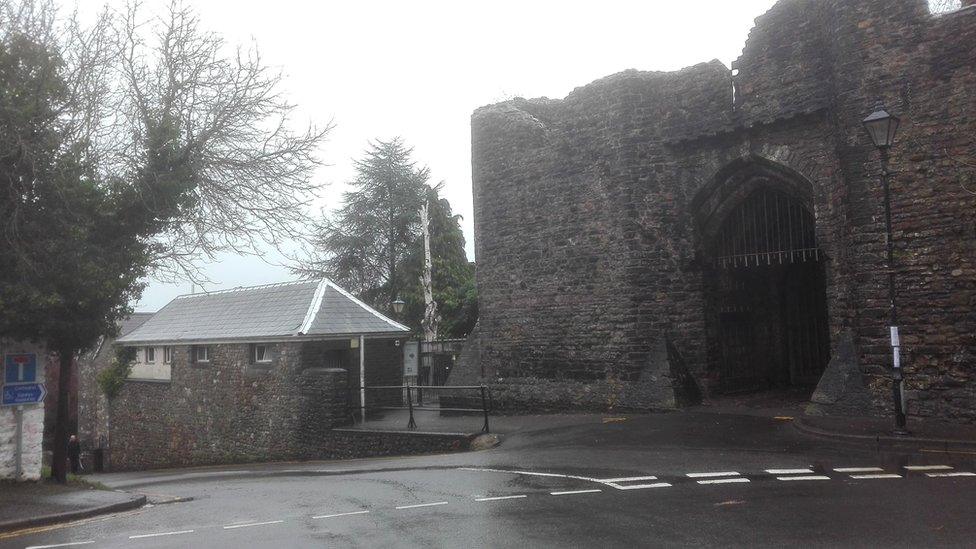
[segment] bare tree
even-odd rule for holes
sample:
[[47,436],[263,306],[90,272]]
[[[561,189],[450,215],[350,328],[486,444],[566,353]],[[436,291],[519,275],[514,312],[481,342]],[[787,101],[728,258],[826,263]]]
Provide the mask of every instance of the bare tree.
[[934,14],[939,14],[957,10],[961,8],[961,0],[929,0],[929,11]]
[[139,196],[152,208],[155,199],[149,190],[162,178],[180,178],[190,195],[175,216],[159,211],[167,220],[154,242],[154,276],[165,279],[186,278],[201,280],[198,261],[224,251],[260,254],[264,248],[306,235],[307,205],[316,197],[317,187],[311,180],[320,164],[318,150],[333,125],[292,130],[294,107],[282,94],[282,74],[264,64],[256,47],[231,47],[217,34],[204,30],[194,11],[174,0],[159,15],[149,15],[140,3],[132,3],[119,13],[105,8],[90,26],[79,24],[77,15],[59,17],[51,0],[23,0],[5,5],[4,16],[61,55],[70,92],[61,116],[79,141],[89,143],[90,159],[105,181],[119,181],[146,191]]

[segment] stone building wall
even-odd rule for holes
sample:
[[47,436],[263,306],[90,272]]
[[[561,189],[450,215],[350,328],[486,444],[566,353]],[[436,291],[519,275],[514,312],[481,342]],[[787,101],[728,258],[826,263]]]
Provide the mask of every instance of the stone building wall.
[[861,412],[884,412],[890,399],[886,277],[883,269],[884,235],[878,154],[860,124],[879,98],[903,121],[891,155],[893,221],[900,320],[912,415],[976,420],[976,197],[964,187],[976,188],[976,7],[933,17],[922,0],[783,0],[759,18],[732,72],[716,60],[671,73],[626,71],[578,88],[563,100],[515,100],[478,109],[472,117],[473,195],[480,312],[476,360],[460,365],[459,377],[484,369],[486,381],[515,386],[523,402],[541,401],[565,392],[564,405],[649,407],[642,391],[662,354],[653,352],[667,342],[669,364],[682,364],[707,394],[715,381],[714,348],[704,290],[712,275],[703,257],[710,230],[736,197],[745,174],[766,174],[786,184],[815,213],[817,241],[826,255],[827,300],[832,351],[847,334],[856,348],[847,367],[858,371],[873,403]]
[[[324,457],[329,455],[330,430],[351,420],[348,386],[355,379],[349,373],[358,367],[358,349],[350,349],[349,340],[273,344],[271,365],[252,364],[250,344],[219,344],[210,346],[210,363],[195,363],[190,360],[190,346],[174,347],[171,381],[163,382],[130,380],[110,405],[110,466],[113,470]],[[367,374],[382,367],[396,370],[391,376],[400,376],[400,366],[396,359],[385,359],[397,350],[390,340],[366,339]],[[323,353],[337,350],[343,354],[339,367],[323,362]],[[377,370],[377,378],[387,376]]]

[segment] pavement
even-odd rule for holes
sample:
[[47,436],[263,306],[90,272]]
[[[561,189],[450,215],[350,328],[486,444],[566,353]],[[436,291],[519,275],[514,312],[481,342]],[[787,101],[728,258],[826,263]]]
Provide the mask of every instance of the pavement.
[[49,482],[0,482],[0,533],[35,527],[137,508],[145,504],[146,500],[145,496],[112,490],[101,490],[78,484],[64,486]]
[[326,462],[282,463],[99,475],[95,479],[111,487],[150,496],[150,504],[139,509],[18,534],[0,535],[0,548],[90,545],[97,547],[464,547],[721,546],[778,547],[797,544],[820,546],[969,546],[976,537],[976,522],[971,519],[976,500],[976,454],[923,452],[919,449],[880,450],[874,446],[808,436],[797,431],[783,412],[714,413],[702,408],[667,414],[591,414],[492,418],[494,430],[505,431],[500,446],[478,452]]
[[889,418],[801,416],[796,418],[795,426],[802,432],[812,435],[867,444],[891,447],[911,447],[923,450],[938,451],[976,451],[976,426],[938,421],[909,420],[906,426],[909,434],[894,434],[894,422]]

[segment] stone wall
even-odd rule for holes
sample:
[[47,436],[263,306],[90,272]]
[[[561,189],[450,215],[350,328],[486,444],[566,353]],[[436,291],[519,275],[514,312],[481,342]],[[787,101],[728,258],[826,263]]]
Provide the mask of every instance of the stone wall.
[[[21,462],[21,477],[16,477],[16,417],[15,406],[0,406],[0,480],[8,479],[21,480],[36,480],[40,478],[42,466],[42,446],[44,433],[45,409],[44,405],[23,405],[22,410]],[[0,339],[0,361],[5,353],[33,352],[38,356],[37,382],[45,383],[45,370],[44,365],[48,354],[45,349],[35,345],[15,343]],[[3,363],[0,363],[0,385],[3,381]]]
[[563,100],[515,100],[478,109],[472,116],[473,194],[480,314],[475,357],[456,367],[458,379],[484,370],[486,382],[522,383],[525,402],[551,400],[554,392],[567,408],[583,401],[616,406],[647,402],[639,389],[662,338],[672,345],[707,396],[716,379],[715,348],[704,289],[713,275],[703,258],[709,232],[743,190],[736,185],[755,175],[776,180],[802,199],[815,214],[818,243],[825,254],[831,346],[835,354],[841,332],[853,335],[852,361],[871,397],[862,413],[886,412],[890,396],[886,277],[882,267],[885,247],[878,155],[860,124],[879,98],[903,119],[897,142],[891,153],[893,222],[900,321],[912,415],[976,421],[976,199],[965,187],[976,188],[976,9],[971,7],[941,16],[930,16],[923,0],[783,0],[758,20],[732,72],[716,60],[669,73],[626,71],[578,88]]
[[93,471],[94,465],[91,459],[91,452],[96,449],[107,447],[109,432],[109,403],[98,383],[98,374],[109,366],[114,355],[114,350],[111,339],[101,341],[97,347],[78,359],[78,422],[77,433],[82,449],[85,466]]
[[[190,346],[174,347],[171,382],[129,381],[111,404],[110,467],[115,470],[291,459],[315,458],[329,455],[330,430],[351,420],[348,385],[359,381],[350,373],[358,368],[358,349],[350,349],[349,339],[338,341],[273,344],[273,362],[268,365],[253,365],[250,344],[223,344],[210,346],[211,358],[209,364],[195,363],[190,360]],[[399,350],[389,339],[366,339],[367,375],[373,370],[377,379],[399,377],[401,365],[395,359]],[[339,367],[322,359],[328,351],[340,351]]]

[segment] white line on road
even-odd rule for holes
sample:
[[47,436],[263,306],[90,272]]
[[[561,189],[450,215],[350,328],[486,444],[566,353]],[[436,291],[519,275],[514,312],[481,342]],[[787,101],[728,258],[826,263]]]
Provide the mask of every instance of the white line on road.
[[814,471],[808,468],[800,468],[796,469],[766,469],[765,471],[770,474],[775,475],[807,474],[809,473],[813,473]]
[[367,510],[360,510],[362,511],[347,512],[327,515],[323,515],[313,516],[310,518],[315,519],[332,518],[345,516],[367,514],[370,512]]
[[653,480],[657,480],[657,476],[639,476],[635,477],[623,477],[619,478],[599,479],[595,479],[600,482],[611,483],[627,482],[638,481]]
[[819,475],[809,475],[805,476],[776,476],[777,480],[784,481],[797,481],[820,480],[831,480],[831,477],[827,476]]
[[283,523],[283,520],[273,520],[275,521],[270,521],[251,523],[223,526],[223,529],[234,529],[255,526],[275,524]]
[[968,472],[945,472],[943,473],[926,473],[927,476],[935,478],[942,477],[967,477],[976,476],[976,473]]
[[740,473],[732,471],[730,472],[707,472],[687,473],[686,476],[690,478],[701,478],[716,477],[735,476],[739,476]]
[[24,549],[49,549],[61,547],[75,546],[82,545],[93,544],[95,540],[87,540],[89,541],[71,542],[64,543],[58,544],[47,545],[29,546]]
[[599,489],[587,489],[585,490],[564,491],[550,492],[551,495],[556,496],[592,493],[603,491]]
[[165,536],[185,534],[192,533],[195,531],[193,530],[185,530],[181,531],[177,531],[157,533],[148,534],[136,535],[129,536],[129,539],[136,539],[156,537]]
[[671,484],[662,482],[662,483],[643,484],[633,485],[626,485],[622,486],[611,483],[609,484],[617,489],[622,490],[630,490],[643,489],[656,488],[671,487]]
[[907,465],[903,468],[910,471],[924,471],[945,470],[949,470],[954,468],[946,465]]
[[526,498],[527,495],[522,494],[520,495],[499,496],[493,497],[489,497],[475,498],[475,502],[483,502],[504,500],[513,499]]
[[395,507],[395,509],[400,510],[411,509],[415,508],[445,505],[449,503],[446,501],[441,502],[436,502],[419,504],[400,506]]
[[718,479],[700,480],[696,482],[699,484],[704,484],[702,485],[711,484],[739,483],[747,483],[751,481],[747,478],[738,477],[740,478],[730,478]]
[[841,468],[834,468],[833,471],[841,473],[860,473],[881,472],[885,469],[878,467],[843,467]]
[[851,478],[856,479],[887,479],[904,478],[900,475],[896,474],[883,474],[869,474],[855,475],[851,475]]
[[598,479],[574,475],[570,475],[538,472],[515,470],[508,470],[488,468],[477,468],[461,467],[457,470],[481,472],[505,473],[510,474],[525,475],[545,477],[562,478],[573,479],[596,482],[602,482]]

